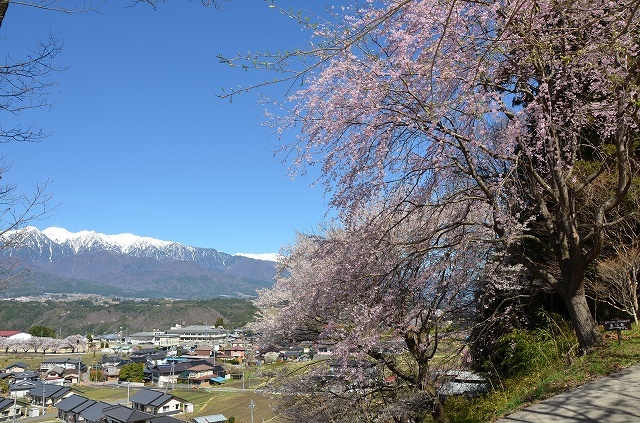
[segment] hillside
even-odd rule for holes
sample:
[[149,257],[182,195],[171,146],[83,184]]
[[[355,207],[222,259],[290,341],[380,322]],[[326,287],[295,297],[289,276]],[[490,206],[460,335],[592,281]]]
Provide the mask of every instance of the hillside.
[[122,332],[129,333],[159,329],[167,329],[176,324],[189,325],[204,324],[213,325],[218,318],[222,317],[228,329],[242,326],[253,319],[256,309],[250,301],[241,299],[217,299],[204,300],[175,300],[114,301],[105,299],[68,301],[53,300],[23,302],[7,301],[0,301],[0,329],[28,331],[31,326],[42,325],[60,332],[62,337],[74,334],[101,334]]

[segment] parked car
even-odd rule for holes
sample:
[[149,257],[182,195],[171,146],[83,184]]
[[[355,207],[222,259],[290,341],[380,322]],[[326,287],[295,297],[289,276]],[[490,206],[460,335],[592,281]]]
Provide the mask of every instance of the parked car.
[[487,379],[480,375],[469,371],[461,370],[449,370],[442,376],[441,383],[437,391],[441,401],[444,401],[447,396],[464,396],[468,398],[472,398],[488,392],[490,385]]

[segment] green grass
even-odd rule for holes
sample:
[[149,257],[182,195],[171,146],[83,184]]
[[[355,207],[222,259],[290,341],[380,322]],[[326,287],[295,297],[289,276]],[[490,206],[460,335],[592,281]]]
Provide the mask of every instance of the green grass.
[[80,395],[98,401],[102,401],[109,402],[118,401],[125,403],[127,399],[127,395],[132,396],[140,390],[131,388],[127,393],[127,386],[111,387],[105,387],[97,388],[84,386],[80,387],[74,385],[75,391]]
[[632,331],[623,332],[623,345],[618,345],[616,333],[605,333],[605,344],[586,355],[552,362],[527,374],[504,380],[487,395],[473,400],[461,398],[450,398],[444,403],[452,423],[480,423],[491,422],[528,405],[576,387],[640,362],[640,330],[636,326]]

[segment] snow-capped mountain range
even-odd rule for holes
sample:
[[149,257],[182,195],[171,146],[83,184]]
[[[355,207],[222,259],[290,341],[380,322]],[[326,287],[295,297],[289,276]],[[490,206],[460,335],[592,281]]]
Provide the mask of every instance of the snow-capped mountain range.
[[[211,248],[197,248],[178,243],[130,234],[107,235],[91,231],[70,232],[62,228],[48,228],[42,231],[34,227],[29,227],[5,235],[3,239],[5,245],[0,252],[2,260],[20,263],[20,268],[29,271],[31,283],[36,280],[43,292],[57,292],[61,290],[60,283],[72,287],[72,292],[80,292],[102,290],[116,290],[115,295],[140,296],[158,296],[178,298],[209,297],[224,295],[255,295],[256,289],[271,285],[275,270],[275,262],[224,253]],[[27,279],[27,285],[20,284],[17,289],[32,286]]]

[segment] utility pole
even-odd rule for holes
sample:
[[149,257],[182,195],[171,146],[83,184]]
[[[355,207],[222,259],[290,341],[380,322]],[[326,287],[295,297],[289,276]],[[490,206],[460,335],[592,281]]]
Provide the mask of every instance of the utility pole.
[[165,392],[166,394],[170,383],[172,384],[172,390],[176,389],[175,388],[175,381],[174,366],[174,362],[172,359],[171,366],[170,375],[169,379],[165,385]]
[[79,353],[78,358],[78,382],[79,386],[82,386],[82,382],[81,367],[81,358]]
[[254,414],[255,402],[251,399],[249,407],[250,409],[251,423],[254,423]]
[[42,398],[42,414],[44,417],[45,413],[45,384],[43,380],[43,386],[42,384],[43,389]]

